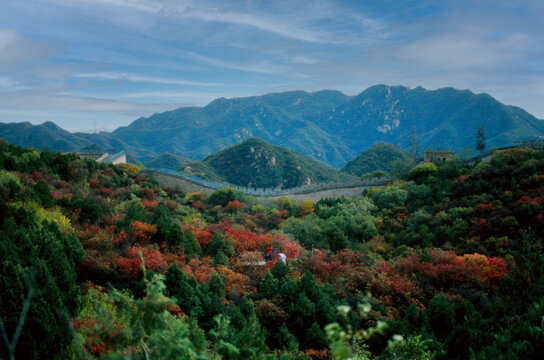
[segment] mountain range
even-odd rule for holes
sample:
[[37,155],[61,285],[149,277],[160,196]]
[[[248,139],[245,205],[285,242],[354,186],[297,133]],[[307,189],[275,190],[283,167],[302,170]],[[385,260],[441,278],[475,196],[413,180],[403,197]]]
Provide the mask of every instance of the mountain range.
[[194,160],[200,160],[217,151],[253,137],[293,150],[339,169],[363,151],[380,142],[387,142],[406,150],[412,149],[413,136],[415,132],[419,153],[428,147],[452,149],[458,151],[462,148],[474,148],[477,128],[483,124],[487,141],[487,148],[510,145],[517,140],[524,140],[544,135],[544,122],[520,108],[503,104],[487,94],[476,94],[468,90],[449,88],[430,90],[419,87],[412,89],[402,86],[375,85],[354,96],[349,96],[334,90],[314,92],[295,91],[232,99],[220,98],[203,107],[184,107],[138,119],[127,126],[121,127],[112,132],[88,133],[71,133],[50,122],[35,126],[28,123],[0,123],[0,138],[12,143],[39,148],[47,147],[51,150],[72,151],[95,144],[104,148],[124,149],[130,162],[145,163],[164,153],[168,153]]

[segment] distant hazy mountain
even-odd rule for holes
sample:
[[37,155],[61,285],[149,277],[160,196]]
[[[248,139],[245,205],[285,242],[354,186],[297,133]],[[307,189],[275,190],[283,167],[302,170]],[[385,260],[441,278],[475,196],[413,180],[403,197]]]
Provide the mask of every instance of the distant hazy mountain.
[[250,137],[258,137],[273,144],[291,149],[335,167],[339,168],[363,151],[380,142],[388,142],[404,149],[411,148],[413,130],[416,130],[420,153],[427,147],[459,150],[464,147],[474,148],[476,130],[480,124],[484,126],[488,147],[509,145],[515,141],[544,135],[544,122],[517,107],[504,105],[487,94],[475,94],[470,91],[447,88],[430,91],[420,87],[413,89],[401,86],[376,85],[355,96],[347,96],[337,91],[328,90],[311,93],[295,91],[244,98],[218,99],[203,107],[185,107],[139,119],[114,131],[95,134],[79,133],[71,134],[50,123],[34,126],[27,123],[17,124],[0,124],[0,137],[17,144],[41,148],[46,146],[54,150],[70,150],[96,143],[107,148],[122,148],[132,157],[146,162],[165,152],[199,160],[223,148],[237,144]]
[[41,149],[48,148],[52,151],[56,151],[60,150],[67,151],[74,151],[93,144],[93,142],[70,133],[62,129],[52,122],[46,122],[40,125],[35,126],[27,122],[20,123],[0,123],[0,137],[6,141],[15,144],[26,147],[32,147]]
[[237,145],[222,150],[205,158],[203,161],[191,163],[183,167],[183,171],[208,179],[218,181],[225,181],[237,185],[264,188],[276,187],[291,188],[306,184],[354,180],[355,177],[341,172],[296,152],[277,146],[272,145],[258,138],[250,138]]
[[347,162],[342,171],[355,175],[360,176],[364,174],[378,170],[382,170],[388,172],[392,171],[390,165],[392,161],[398,159],[407,160],[407,161],[411,159],[410,155],[404,150],[394,145],[387,143],[380,143],[363,152],[355,158]]

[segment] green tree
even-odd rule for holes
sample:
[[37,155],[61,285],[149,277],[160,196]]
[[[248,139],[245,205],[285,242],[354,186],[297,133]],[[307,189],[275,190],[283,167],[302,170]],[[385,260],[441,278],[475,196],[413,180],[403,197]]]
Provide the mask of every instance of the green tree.
[[405,179],[408,175],[409,172],[412,168],[414,164],[412,160],[403,159],[401,158],[397,158],[390,163],[390,166],[392,175],[400,179]]
[[166,205],[164,203],[160,203],[154,210],[151,222],[157,226],[157,230],[153,237],[155,242],[162,242],[166,240],[169,232],[172,228],[173,222],[170,212]]
[[[0,316],[7,336],[12,337],[18,325],[20,316],[29,288],[34,288],[34,294],[29,302],[28,309],[15,351],[16,358],[25,359],[66,357],[67,347],[71,341],[69,319],[77,313],[79,306],[79,289],[77,285],[76,269],[83,259],[84,253],[79,240],[72,235],[66,235],[60,232],[56,224],[45,221],[39,225],[34,214],[21,208],[17,209],[4,205],[2,230],[0,234],[0,259],[2,259],[2,269],[0,275]],[[0,358],[9,355],[5,348],[0,347]]]
[[214,258],[221,252],[228,257],[233,255],[235,251],[233,246],[232,241],[225,236],[219,233],[215,233],[212,238],[206,250],[206,254],[211,257]]
[[201,254],[202,251],[200,245],[192,231],[188,229],[184,231],[181,229],[180,225],[176,223],[172,223],[168,232],[166,236],[166,243],[171,246],[179,246],[183,248],[184,254],[188,257],[192,257]]
[[164,282],[166,286],[165,293],[175,299],[176,303],[180,306],[181,310],[187,314],[197,317],[201,315],[203,310],[202,311],[201,301],[197,293],[197,284],[195,279],[190,277],[186,274],[175,264],[169,267],[166,273]]
[[455,304],[447,299],[443,294],[438,294],[429,302],[429,320],[431,328],[436,336],[438,340],[444,341],[454,326]]
[[51,208],[54,204],[50,189],[48,185],[44,180],[40,180],[39,182],[35,184],[33,188],[36,200],[40,203],[46,208]]
[[411,336],[406,339],[403,339],[399,341],[391,341],[388,346],[378,359],[382,360],[427,360],[431,359],[431,352],[428,348],[428,344],[432,340],[422,340],[421,335]]
[[358,304],[355,311],[349,306],[344,305],[337,308],[340,318],[345,325],[341,325],[340,322],[329,323],[324,329],[330,349],[335,360],[346,360],[350,359],[365,360],[370,359],[370,355],[366,349],[364,342],[368,340],[375,334],[383,334],[388,325],[382,321],[378,321],[375,326],[364,329],[358,329],[352,325],[348,318],[351,316],[363,320],[367,318],[371,310],[371,306],[369,303],[370,295],[365,295],[363,302]]
[[373,195],[374,201],[378,207],[383,208],[391,208],[403,205],[406,201],[408,197],[408,192],[399,185],[395,184],[396,185],[389,186],[385,188],[375,192]]
[[208,200],[209,203],[214,206],[220,206],[224,207],[230,202],[235,200],[239,200],[242,198],[242,194],[240,192],[230,188],[223,188],[218,190],[217,190],[211,194]]

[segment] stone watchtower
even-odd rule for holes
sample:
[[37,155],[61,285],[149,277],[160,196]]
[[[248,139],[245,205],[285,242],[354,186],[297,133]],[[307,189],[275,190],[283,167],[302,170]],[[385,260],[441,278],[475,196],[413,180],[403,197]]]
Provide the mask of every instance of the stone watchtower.
[[427,148],[423,153],[423,160],[426,162],[442,162],[452,158],[456,155],[455,151],[451,150],[441,149],[431,149]]

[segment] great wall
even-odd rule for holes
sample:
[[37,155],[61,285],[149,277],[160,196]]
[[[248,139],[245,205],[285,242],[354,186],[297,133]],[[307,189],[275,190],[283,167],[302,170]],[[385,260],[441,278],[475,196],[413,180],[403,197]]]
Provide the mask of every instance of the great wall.
[[347,197],[360,195],[367,188],[385,186],[394,179],[390,177],[384,177],[358,181],[329,183],[321,183],[287,189],[271,188],[248,188],[226,183],[211,182],[194,176],[167,169],[145,169],[141,171],[148,174],[154,178],[162,187],[167,187],[173,190],[186,193],[193,192],[201,192],[208,195],[221,188],[231,188],[240,191],[244,194],[262,198],[273,199],[283,196],[288,196],[291,198],[301,200],[317,200],[328,197],[335,198],[343,196]]

